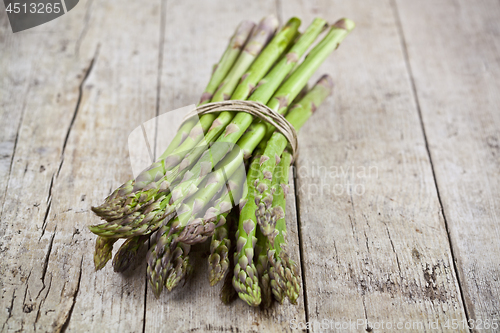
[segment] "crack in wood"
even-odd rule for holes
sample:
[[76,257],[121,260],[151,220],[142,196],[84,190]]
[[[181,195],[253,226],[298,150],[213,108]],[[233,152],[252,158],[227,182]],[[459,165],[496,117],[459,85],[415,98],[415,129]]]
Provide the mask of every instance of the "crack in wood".
[[392,239],[388,228],[386,223],[384,223],[389,240],[393,251],[395,255],[398,268],[399,272],[400,278],[402,278],[402,273],[399,258],[394,246],[393,240]]
[[73,313],[74,305],[75,307],[77,297],[80,287],[81,279],[82,275],[83,259],[83,255],[80,264],[80,270],[79,268],[78,278],[75,290],[70,295],[71,299],[71,303],[67,312],[60,313],[56,319],[53,325],[54,329],[54,332],[64,332],[68,328],[71,317]]
[[[29,279],[31,275],[32,271],[32,267],[26,279],[26,287],[23,299],[23,312],[27,313],[31,312],[32,308],[30,308],[26,309],[27,306],[26,301],[27,294],[29,293],[28,286],[29,288]],[[29,305],[28,307],[30,307]]]
[[[34,323],[33,324],[35,332],[36,330],[36,324],[38,321],[40,317],[40,315],[41,309],[50,291],[52,283],[52,275],[51,275],[47,290],[44,297],[41,300],[37,310],[37,312]],[[44,289],[42,289],[38,295],[37,298],[39,297],[41,292]]]
[[368,320],[366,305],[365,301],[365,297],[363,294],[362,299],[362,301],[364,313],[364,315],[366,322],[366,326],[365,330],[368,332],[371,332],[373,330],[368,324],[369,321]]
[[50,205],[49,201],[51,200],[52,194],[52,189],[54,181],[55,175],[55,173],[54,173],[51,178],[51,182],[50,183],[47,197],[46,202],[47,203]]
[[[302,284],[304,301],[304,305],[305,319],[307,323],[309,320],[309,313],[307,293],[305,267],[304,262],[305,258],[303,253],[304,249],[303,239],[300,214],[299,186],[298,181],[298,177],[293,176],[292,179],[293,179],[295,203],[296,210],[297,230],[299,250],[299,259],[301,271]],[[306,330],[309,332],[309,329]]]
[[57,229],[57,225],[49,241],[49,245],[48,250],[44,258],[44,263],[42,268],[42,272],[41,279],[43,286],[39,293],[45,288],[45,278],[47,270],[51,252],[52,251],[53,243]]
[[[50,212],[52,201],[50,197],[50,201],[49,201],[45,212],[43,221],[42,226],[42,231],[40,236],[38,240],[39,243],[41,239],[44,235],[46,228],[47,224],[47,220]],[[50,193],[52,186],[52,181],[51,183],[51,187],[49,190]]]
[[14,289],[13,292],[11,301],[10,306],[11,307],[7,308],[8,314],[8,316],[6,320],[2,326],[2,330],[0,331],[4,332],[4,330],[5,326],[11,317],[12,317],[13,307],[15,296],[16,289]]
[[76,104],[71,121],[70,122],[63,144],[61,152],[61,159],[57,173],[57,177],[58,177],[64,162],[64,155],[67,143],[80,108],[80,106],[83,94],[83,88],[92,70],[99,53],[100,48],[100,44],[98,44],[95,52],[93,56],[81,82],[78,89],[79,92]]

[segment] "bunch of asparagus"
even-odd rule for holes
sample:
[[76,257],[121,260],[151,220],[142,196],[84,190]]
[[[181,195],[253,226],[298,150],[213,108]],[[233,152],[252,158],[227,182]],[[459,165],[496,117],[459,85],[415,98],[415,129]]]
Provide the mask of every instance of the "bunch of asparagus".
[[[100,206],[92,207],[93,212],[106,222],[89,227],[97,236],[94,259],[96,270],[103,268],[112,256],[113,244],[120,238],[126,239],[113,258],[114,271],[122,272],[131,266],[141,247],[149,241],[150,245],[147,255],[147,275],[154,294],[158,297],[164,288],[170,291],[185,280],[192,268],[189,261],[190,246],[210,239],[209,272],[210,285],[215,285],[226,276],[221,296],[224,301],[236,293],[251,306],[269,306],[274,298],[281,303],[286,298],[295,305],[299,296],[300,286],[297,266],[287,251],[286,238],[285,207],[292,156],[286,137],[271,125],[245,112],[225,111],[205,114],[198,119],[192,118],[182,124],[175,137],[159,159],[134,179],[117,188]],[[329,27],[324,19],[317,18],[303,33],[299,33],[300,19],[292,18],[278,31],[278,20],[273,16],[267,16],[257,24],[245,21],[238,26],[219,62],[214,68],[211,78],[198,104],[228,100],[248,100],[264,104],[274,111],[285,116],[297,132],[334,88],[331,78],[326,74],[308,91],[306,87],[308,81],[319,66],[355,26],[349,19],[341,19]],[[299,61],[321,33],[328,29],[325,35],[310,51],[300,64]],[[235,274],[228,274],[232,267]]]

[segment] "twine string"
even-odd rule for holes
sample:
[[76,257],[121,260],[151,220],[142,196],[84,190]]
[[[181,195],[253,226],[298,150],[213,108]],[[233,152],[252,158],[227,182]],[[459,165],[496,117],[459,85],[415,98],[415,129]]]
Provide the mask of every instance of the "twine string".
[[292,151],[292,156],[294,161],[297,154],[298,146],[297,133],[295,129],[284,116],[271,109],[267,106],[259,102],[238,100],[227,100],[229,101],[224,101],[208,103],[197,107],[196,109],[188,113],[183,119],[183,123],[189,119],[196,116],[200,116],[204,114],[226,111],[246,112],[272,125],[282,134],[283,134],[290,144]]

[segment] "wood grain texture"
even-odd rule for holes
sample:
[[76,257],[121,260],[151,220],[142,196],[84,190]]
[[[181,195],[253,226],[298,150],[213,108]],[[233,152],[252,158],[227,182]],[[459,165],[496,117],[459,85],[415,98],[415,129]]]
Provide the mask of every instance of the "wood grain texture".
[[[356,322],[353,331],[369,330],[382,331],[381,322],[410,324],[413,330],[429,329],[436,320],[438,329],[452,331],[443,327],[447,319],[464,319],[465,315],[453,266],[450,248],[417,109],[415,105],[393,8],[389,1],[332,1],[296,1],[283,3],[282,8],[285,17],[297,12],[307,21],[319,14],[332,22],[341,17],[350,17],[358,26],[316,74],[331,73],[336,84],[334,100],[330,99],[304,127],[300,134],[301,153],[297,163],[297,190],[304,258],[308,319],[312,323],[328,320],[340,323]],[[323,331],[317,324],[311,331]]]
[[499,227],[500,205],[500,94],[500,60],[498,56],[500,48],[500,4],[496,1],[443,1],[439,2],[421,1],[417,4],[410,1],[397,1],[411,67],[438,186],[449,231],[469,318],[473,320],[499,320],[500,310],[500,231]]
[[[194,1],[167,2],[165,25],[165,38],[163,52],[160,113],[176,109],[183,106],[197,103],[209,78],[211,68],[219,59],[230,37],[238,23],[245,19],[257,22],[266,15],[277,13],[274,3],[267,1],[256,1],[247,3],[243,14],[240,4],[227,1],[206,1],[202,2]],[[185,285],[169,293],[164,292],[159,299],[155,298],[148,285],[147,295],[145,332],[208,332],[212,331],[221,332],[268,332],[289,331],[289,321],[295,317],[305,321],[304,302],[301,297],[298,307],[286,304],[281,306],[275,305],[272,309],[264,311],[251,308],[245,303],[238,299],[229,306],[224,305],[219,299],[219,293],[222,283],[214,287],[209,286],[207,261],[208,249],[206,245],[194,247],[190,255],[194,269],[193,274]],[[291,227],[289,235],[290,245],[296,259],[298,259],[298,239],[293,196],[290,197],[288,222]],[[183,31],[183,39],[178,38],[178,31]],[[162,137],[161,128],[158,129],[158,139]],[[165,146],[158,141],[157,148]],[[156,156],[160,155],[162,150],[156,150]],[[196,7],[196,11],[191,10]]]
[[[132,176],[128,159],[127,137],[131,130],[156,114],[156,92],[158,74],[159,12],[160,2],[132,3],[123,6],[120,2],[98,1],[83,2],[68,14],[42,27],[47,32],[34,33],[34,39],[42,39],[36,59],[36,71],[33,75],[37,81],[26,96],[26,111],[20,130],[2,216],[2,269],[1,323],[3,331],[32,330],[55,331],[141,331],[143,326],[144,290],[143,266],[139,275],[129,278],[113,273],[110,266],[98,273],[94,272],[92,255],[95,238],[86,227],[99,221],[88,209],[98,203],[113,189]],[[13,62],[14,66],[24,62]]]

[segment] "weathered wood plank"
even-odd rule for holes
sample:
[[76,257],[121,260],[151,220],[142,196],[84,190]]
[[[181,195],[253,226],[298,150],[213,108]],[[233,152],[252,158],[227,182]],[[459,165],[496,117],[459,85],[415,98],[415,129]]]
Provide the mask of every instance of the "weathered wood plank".
[[3,204],[11,167],[13,154],[15,149],[19,127],[25,108],[26,101],[25,96],[33,82],[33,65],[37,63],[34,62],[41,39],[37,38],[35,34],[31,34],[23,33],[13,34],[8,19],[6,11],[0,11],[0,58],[0,217],[3,208]]
[[[164,112],[188,105],[196,103],[208,80],[212,66],[219,58],[237,24],[243,19],[259,20],[266,15],[277,13],[273,2],[263,1],[249,2],[245,4],[245,12],[240,11],[242,4],[225,1],[184,1],[182,2],[167,2],[166,30],[163,59],[162,87],[160,112]],[[194,248],[190,255],[194,268],[193,274],[185,285],[169,294],[165,293],[157,300],[148,287],[145,332],[184,332],[192,330],[197,332],[214,331],[270,332],[289,331],[289,321],[293,318],[305,319],[303,297],[299,301],[298,307],[287,304],[281,306],[275,305],[272,309],[264,311],[253,309],[239,299],[229,306],[225,306],[219,299],[219,292],[221,285],[210,287],[208,281],[207,247],[199,246]],[[290,246],[298,260],[298,238],[296,225],[294,201],[293,195],[289,203]],[[183,31],[183,38],[179,38],[179,31]],[[197,11],[190,11],[194,6]]]
[[86,227],[99,221],[89,210],[90,206],[99,203],[110,191],[131,177],[126,136],[137,126],[156,115],[156,108],[159,38],[160,2],[133,2],[125,5],[121,2],[93,1],[81,2],[70,13],[48,24],[44,31],[54,31],[59,34],[38,34],[41,43],[34,76],[40,83],[31,88],[27,96],[26,111],[20,131],[2,217],[2,232],[4,243],[2,247],[2,323],[4,331],[28,330],[59,331],[64,328],[74,331],[141,331],[143,326],[145,282],[142,267],[124,277],[114,273],[110,266],[95,274],[93,267],[93,250],[95,238]]
[[[12,170],[7,187],[0,228],[1,244],[1,282],[0,319],[3,331],[14,331],[33,326],[36,320],[38,307],[44,300],[46,290],[44,278],[46,253],[50,248],[52,237],[49,232],[43,237],[45,226],[45,217],[50,208],[51,184],[61,162],[61,152],[67,130],[70,124],[78,96],[78,87],[82,75],[89,66],[91,55],[85,54],[78,63],[65,57],[74,51],[69,49],[68,41],[71,35],[77,36],[81,30],[84,13],[75,10],[72,22],[62,17],[38,28],[34,31],[27,31],[12,35],[9,29],[6,15],[2,17],[3,36],[10,35],[5,39],[12,39],[21,44],[23,48],[1,49],[10,55],[5,57],[3,69],[7,67],[13,72],[13,79],[17,79],[16,72],[19,67],[19,78],[23,78],[27,68],[29,72],[26,83],[27,87],[18,91],[12,90],[10,111],[20,111],[24,109],[24,122],[19,128],[16,150],[12,159]],[[60,29],[57,35],[50,33],[51,29]],[[7,82],[7,89],[12,89],[12,85]],[[31,59],[25,54],[32,54]],[[72,82],[65,82],[61,77],[67,80]]]
[[498,321],[500,313],[500,246],[499,240],[500,192],[500,111],[500,59],[498,55],[500,47],[500,4],[496,1],[471,1],[418,1],[397,1],[410,62],[439,191],[449,231],[469,319],[473,325],[476,320]]
[[[353,19],[358,26],[320,71],[332,74],[336,83],[335,99],[327,102],[304,128],[300,134],[301,154],[297,163],[298,173],[297,188],[304,259],[308,318],[310,322],[330,321],[330,325],[346,323],[351,331],[371,330],[384,331],[382,323],[410,325],[415,330],[420,327],[428,329],[433,325],[442,330],[447,319],[464,319],[465,315],[453,266],[451,253],[430,164],[398,33],[394,12],[389,1],[296,1],[283,4],[284,17],[298,12],[306,20],[310,21],[313,16],[320,15],[333,21],[344,16]],[[311,331],[322,331],[317,324]]]

